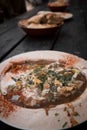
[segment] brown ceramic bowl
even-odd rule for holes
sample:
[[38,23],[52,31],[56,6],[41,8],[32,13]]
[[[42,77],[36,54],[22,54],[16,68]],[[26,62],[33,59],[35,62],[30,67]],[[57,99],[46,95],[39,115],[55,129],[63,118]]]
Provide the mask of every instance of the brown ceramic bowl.
[[70,5],[67,3],[61,3],[61,4],[54,2],[50,2],[48,3],[48,7],[49,7],[51,11],[57,12],[58,11],[62,12],[66,10],[65,9]]
[[58,24],[38,24],[32,23],[28,26],[26,26],[28,19],[24,19],[26,20],[20,20],[18,24],[18,26],[22,29],[24,29],[22,30],[30,36],[47,36],[52,35],[58,30],[60,30],[63,24],[63,20],[60,24],[56,25]]

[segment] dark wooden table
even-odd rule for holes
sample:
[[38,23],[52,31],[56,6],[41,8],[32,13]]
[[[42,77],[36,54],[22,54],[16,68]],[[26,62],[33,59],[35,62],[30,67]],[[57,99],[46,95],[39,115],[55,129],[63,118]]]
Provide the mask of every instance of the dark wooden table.
[[[2,24],[0,24],[0,62],[1,62],[10,57],[15,55],[29,51],[42,50],[53,50],[66,52],[74,54],[83,58],[87,60],[87,1],[85,0],[84,1],[80,0],[71,0],[70,5],[67,10],[69,12],[73,13],[74,17],[73,19],[66,21],[62,28],[61,28],[60,32],[54,33],[56,34],[50,37],[36,38],[35,38],[28,36],[18,27],[18,21],[24,18],[28,18],[36,14],[38,11],[43,10],[49,10],[47,6],[45,5],[43,5],[39,6],[32,10],[22,15],[12,19]],[[11,128],[14,130],[18,130],[18,129],[11,127],[5,124],[0,121],[0,130],[6,130]],[[72,130],[80,128],[84,129],[87,128],[87,121],[75,127],[69,129],[71,129]]]

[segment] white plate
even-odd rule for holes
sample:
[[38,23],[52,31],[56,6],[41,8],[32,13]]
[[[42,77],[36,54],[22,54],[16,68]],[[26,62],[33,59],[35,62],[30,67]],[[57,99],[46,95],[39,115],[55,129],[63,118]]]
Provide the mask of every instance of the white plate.
[[72,13],[64,12],[57,12],[45,11],[39,11],[38,14],[50,14],[50,13],[58,15],[58,16],[63,18],[65,20],[73,18],[73,14]]
[[[87,89],[85,89],[85,90],[81,96],[75,100],[69,103],[58,105],[56,107],[48,109],[48,115],[46,114],[46,110],[42,108],[38,109],[29,109],[16,106],[11,103],[8,106],[6,101],[2,102],[2,100],[0,100],[0,120],[8,124],[17,128],[28,130],[58,130],[68,128],[70,128],[83,122],[87,120]],[[30,52],[18,55],[11,58],[5,61],[0,64],[0,74],[2,77],[1,73],[6,66],[8,66],[9,63],[15,61],[19,61],[28,59],[35,60],[45,59],[53,60],[66,59],[68,58],[68,60],[73,61],[72,64],[74,66],[78,67],[86,76],[87,79],[87,61],[83,59],[73,55],[62,52],[54,51],[33,51],[35,52]],[[2,87],[1,85],[0,88]]]

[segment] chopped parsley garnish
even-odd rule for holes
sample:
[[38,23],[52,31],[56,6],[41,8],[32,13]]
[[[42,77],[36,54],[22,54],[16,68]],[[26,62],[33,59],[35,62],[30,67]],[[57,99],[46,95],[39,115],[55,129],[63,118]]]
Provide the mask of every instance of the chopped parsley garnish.
[[52,92],[57,92],[57,87],[55,86],[51,86],[51,88],[50,88]]
[[39,83],[38,86],[41,91],[43,90],[43,83]]
[[80,116],[78,112],[74,112],[74,116]]
[[11,77],[13,81],[17,82],[19,80],[15,79],[17,78]]
[[62,127],[65,128],[68,123],[69,122],[65,122]]
[[38,79],[42,81],[44,84],[45,82],[47,79],[47,78],[46,74],[40,74],[38,77]]
[[29,80],[27,83],[30,85],[33,85],[34,83],[34,81],[33,80]]
[[59,114],[60,113],[55,113],[55,116],[58,116]]

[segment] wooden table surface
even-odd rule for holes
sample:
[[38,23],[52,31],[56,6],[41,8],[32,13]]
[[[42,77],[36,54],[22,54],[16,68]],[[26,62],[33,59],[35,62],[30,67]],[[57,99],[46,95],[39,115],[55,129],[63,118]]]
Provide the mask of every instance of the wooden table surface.
[[[18,27],[18,21],[25,18],[28,18],[34,15],[39,11],[44,10],[49,10],[47,6],[46,5],[42,5],[37,7],[30,11],[25,13],[26,14],[21,15],[3,23],[4,24],[0,24],[0,62],[2,62],[8,58],[15,55],[26,52],[38,50],[53,50],[67,52],[81,57],[87,60],[87,1],[85,0],[84,1],[80,0],[71,0],[70,5],[66,10],[74,15],[73,19],[65,21],[64,25],[63,26],[60,31],[57,31],[54,36],[49,37],[45,37],[41,38],[41,37],[38,38],[27,36],[25,32]],[[5,124],[0,121],[0,130],[6,130],[11,128],[14,130],[19,130],[16,128],[14,128]],[[87,121],[75,127],[69,129],[71,129],[72,130],[80,128],[84,129],[87,128]]]

